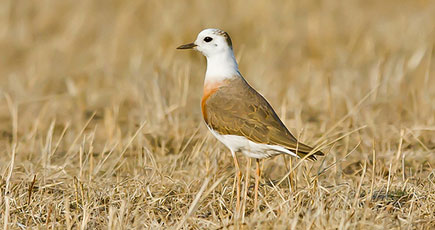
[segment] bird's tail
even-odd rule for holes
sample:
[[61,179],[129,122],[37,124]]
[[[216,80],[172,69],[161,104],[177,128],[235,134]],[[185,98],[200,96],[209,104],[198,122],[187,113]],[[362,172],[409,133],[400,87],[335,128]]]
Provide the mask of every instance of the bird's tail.
[[296,153],[300,158],[304,158],[306,155],[310,155],[307,158],[313,161],[317,160],[316,156],[324,156],[325,154],[321,151],[317,151],[313,153],[313,149],[310,151],[303,151],[297,150]]

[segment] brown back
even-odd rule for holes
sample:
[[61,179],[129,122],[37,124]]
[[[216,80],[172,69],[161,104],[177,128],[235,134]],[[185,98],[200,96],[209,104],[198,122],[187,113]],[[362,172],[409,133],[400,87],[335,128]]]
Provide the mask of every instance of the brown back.
[[[281,121],[265,98],[256,91],[241,77],[237,76],[219,85],[218,88],[208,91],[209,93],[204,95],[202,105],[204,119],[208,126],[220,134],[225,135],[236,135],[243,136],[254,142],[282,146],[296,153],[296,148],[298,156],[303,156],[310,152],[312,148],[302,143],[298,142]],[[315,155],[324,155],[319,150]],[[314,154],[309,158],[315,159]]]

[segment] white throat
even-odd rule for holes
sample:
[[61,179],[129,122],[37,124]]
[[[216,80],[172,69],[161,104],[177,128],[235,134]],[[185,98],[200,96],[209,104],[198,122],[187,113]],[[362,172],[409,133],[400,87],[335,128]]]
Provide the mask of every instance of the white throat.
[[240,76],[238,65],[235,58],[232,50],[228,48],[228,50],[208,56],[206,56],[207,60],[207,68],[205,78],[205,82],[212,82],[221,81],[226,79]]

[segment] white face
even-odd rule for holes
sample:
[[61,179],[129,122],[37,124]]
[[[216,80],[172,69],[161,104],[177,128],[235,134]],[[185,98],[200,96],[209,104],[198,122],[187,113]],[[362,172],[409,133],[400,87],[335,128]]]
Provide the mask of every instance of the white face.
[[176,48],[179,49],[194,49],[201,52],[205,56],[207,57],[207,64],[206,79],[216,81],[240,75],[238,70],[238,66],[233,52],[231,39],[227,33],[221,30],[217,29],[205,29],[199,33],[195,42],[182,45]]
[[227,35],[221,34],[225,32],[215,29],[205,29],[198,34],[197,38],[194,43],[196,46],[193,48],[201,52],[204,56],[209,57],[222,52],[227,52],[232,49],[230,44],[227,43],[230,42],[229,38],[227,39]]

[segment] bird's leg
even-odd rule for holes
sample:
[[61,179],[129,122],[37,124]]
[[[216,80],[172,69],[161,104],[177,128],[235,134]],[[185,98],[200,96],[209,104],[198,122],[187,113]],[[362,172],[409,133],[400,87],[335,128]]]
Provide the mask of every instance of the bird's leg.
[[254,211],[258,210],[257,209],[258,195],[258,193],[259,184],[261,173],[260,164],[260,160],[258,159],[256,159],[256,170],[255,187],[254,204]]
[[243,203],[242,220],[243,223],[244,219],[246,209],[247,197],[247,196],[249,184],[250,176],[250,170],[251,162],[251,158],[248,158],[246,168],[246,174],[244,192]]
[[289,170],[291,170],[290,174],[289,175],[289,180],[290,184],[291,192],[294,192],[295,190],[294,172],[292,170],[293,165],[292,161],[292,157],[290,157],[290,165]]
[[235,154],[231,154],[233,155],[234,162],[236,169],[236,187],[237,185],[236,192],[236,197],[237,195],[236,202],[236,209],[235,218],[237,219],[239,218],[240,210],[240,196],[241,178],[241,172],[239,164],[237,158]]

